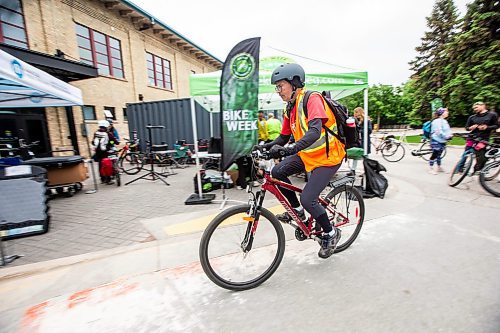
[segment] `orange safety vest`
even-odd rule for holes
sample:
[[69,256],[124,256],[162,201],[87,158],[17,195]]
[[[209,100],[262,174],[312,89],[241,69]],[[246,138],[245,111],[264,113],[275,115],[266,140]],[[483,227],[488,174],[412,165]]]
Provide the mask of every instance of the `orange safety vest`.
[[[322,126],[320,138],[310,146],[297,153],[305,165],[306,172],[309,172],[318,167],[325,166],[333,166],[341,163],[345,155],[344,145],[334,136],[328,133],[329,147],[329,154],[326,153],[326,144],[325,135],[328,135]],[[295,106],[296,107],[295,118],[295,126],[292,127],[292,133],[296,141],[300,140],[308,130],[308,122],[304,112],[303,101],[305,90],[301,89],[298,93]],[[329,108],[323,98],[323,102],[328,120],[324,125],[331,130],[337,133],[336,121],[333,113]]]

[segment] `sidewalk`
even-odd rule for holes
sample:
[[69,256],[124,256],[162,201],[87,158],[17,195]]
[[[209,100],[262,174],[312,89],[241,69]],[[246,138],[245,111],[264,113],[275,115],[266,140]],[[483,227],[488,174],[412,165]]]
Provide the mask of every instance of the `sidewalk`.
[[[398,163],[383,162],[390,184],[385,200],[371,199],[366,201],[366,221],[359,238],[350,249],[327,260],[317,259],[317,244],[309,241],[297,242],[286,225],[287,247],[282,265],[270,280],[257,289],[240,293],[232,293],[216,287],[205,276],[198,263],[198,246],[202,228],[193,229],[185,215],[169,216],[152,216],[145,225],[156,223],[151,230],[160,240],[41,263],[8,268],[0,271],[0,325],[8,332],[186,332],[230,332],[309,331],[324,328],[324,323],[316,318],[330,318],[332,332],[358,331],[411,332],[496,332],[500,326],[496,311],[500,306],[498,276],[500,272],[497,262],[500,251],[500,227],[494,218],[500,211],[498,199],[487,195],[477,185],[477,179],[470,178],[458,189],[447,187],[445,174],[430,175],[423,160],[409,156]],[[462,150],[452,148],[444,164],[448,168]],[[212,206],[198,213],[209,219],[218,209]],[[173,226],[189,232],[172,235],[167,232]],[[235,190],[234,197],[243,192]],[[266,207],[275,205],[271,200]]]
[[[147,242],[155,239],[141,221],[145,219],[179,214],[187,212],[197,212],[216,207],[220,204],[189,206],[184,205],[184,201],[194,192],[193,180],[196,170],[193,165],[184,169],[173,169],[178,173],[166,179],[172,186],[167,186],[159,181],[140,180],[127,186],[122,186],[98,184],[98,193],[90,194],[85,194],[86,190],[93,188],[92,179],[88,179],[83,190],[72,197],[55,196],[49,203],[51,219],[49,232],[43,235],[34,236],[6,241],[5,246],[8,254],[21,254],[25,256],[13,262],[9,267],[39,262],[97,251]],[[226,194],[231,198],[246,200],[247,196],[245,192],[234,189],[229,189]],[[122,175],[122,185],[137,176]],[[217,192],[217,200],[221,197],[220,191]]]

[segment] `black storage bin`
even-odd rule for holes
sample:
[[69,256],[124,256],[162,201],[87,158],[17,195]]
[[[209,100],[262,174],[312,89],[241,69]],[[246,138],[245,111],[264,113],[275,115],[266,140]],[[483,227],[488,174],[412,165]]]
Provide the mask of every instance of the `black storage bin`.
[[0,170],[0,237],[5,240],[33,235],[46,233],[49,228],[49,221],[48,208],[46,198],[46,170],[40,167],[28,165],[21,165],[4,168]]

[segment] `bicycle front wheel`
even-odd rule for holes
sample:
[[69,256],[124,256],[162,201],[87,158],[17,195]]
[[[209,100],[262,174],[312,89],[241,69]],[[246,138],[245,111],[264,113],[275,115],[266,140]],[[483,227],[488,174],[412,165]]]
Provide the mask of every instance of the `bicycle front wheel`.
[[343,251],[349,247],[357,238],[364,222],[365,208],[364,201],[362,195],[357,189],[350,186],[342,186],[333,189],[331,192],[326,195],[325,200],[329,204],[325,208],[332,224],[342,231],[340,242],[338,244],[335,253]]
[[284,254],[285,244],[285,236],[281,224],[269,210],[262,208],[258,220],[250,215],[250,205],[240,205],[228,209],[216,216],[203,233],[199,250],[200,259],[202,267],[209,279],[222,288],[239,291],[255,288],[271,277],[281,263]]
[[454,167],[452,171],[448,182],[449,186],[454,187],[461,183],[468,174],[470,170],[473,163],[474,153],[465,153],[460,159]]
[[142,170],[144,163],[142,156],[137,153],[132,152],[127,154],[124,158],[120,158],[119,162],[119,166],[121,170],[125,173],[129,175],[134,175],[138,173]]
[[496,197],[500,197],[500,160],[498,161],[493,161],[486,164],[481,171],[479,178],[480,183],[485,190]]
[[405,149],[401,143],[391,140],[387,140],[380,149],[381,149],[383,158],[389,162],[397,162],[401,160],[404,156],[405,154]]

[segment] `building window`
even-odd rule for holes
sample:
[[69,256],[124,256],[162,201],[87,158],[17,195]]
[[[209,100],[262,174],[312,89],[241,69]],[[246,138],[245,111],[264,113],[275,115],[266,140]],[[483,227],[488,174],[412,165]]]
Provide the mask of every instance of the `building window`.
[[83,110],[84,120],[96,120],[95,106],[86,105],[82,107]]
[[8,1],[0,1],[0,42],[11,45],[23,48],[28,49],[28,42],[26,32],[24,17],[20,0],[12,0]]
[[123,115],[124,121],[128,121],[127,112],[127,108],[123,108]]
[[148,78],[149,84],[153,86],[164,88],[172,90],[171,69],[170,65],[170,61],[157,56],[150,53],[146,53],[147,66]]
[[112,120],[116,120],[115,108],[113,107],[104,107],[104,110],[105,118],[109,119],[110,117]]
[[123,65],[121,51],[121,45],[119,40],[79,24],[76,24],[76,32],[79,51],[81,61],[87,64],[97,67],[99,74],[120,78],[124,78]]

